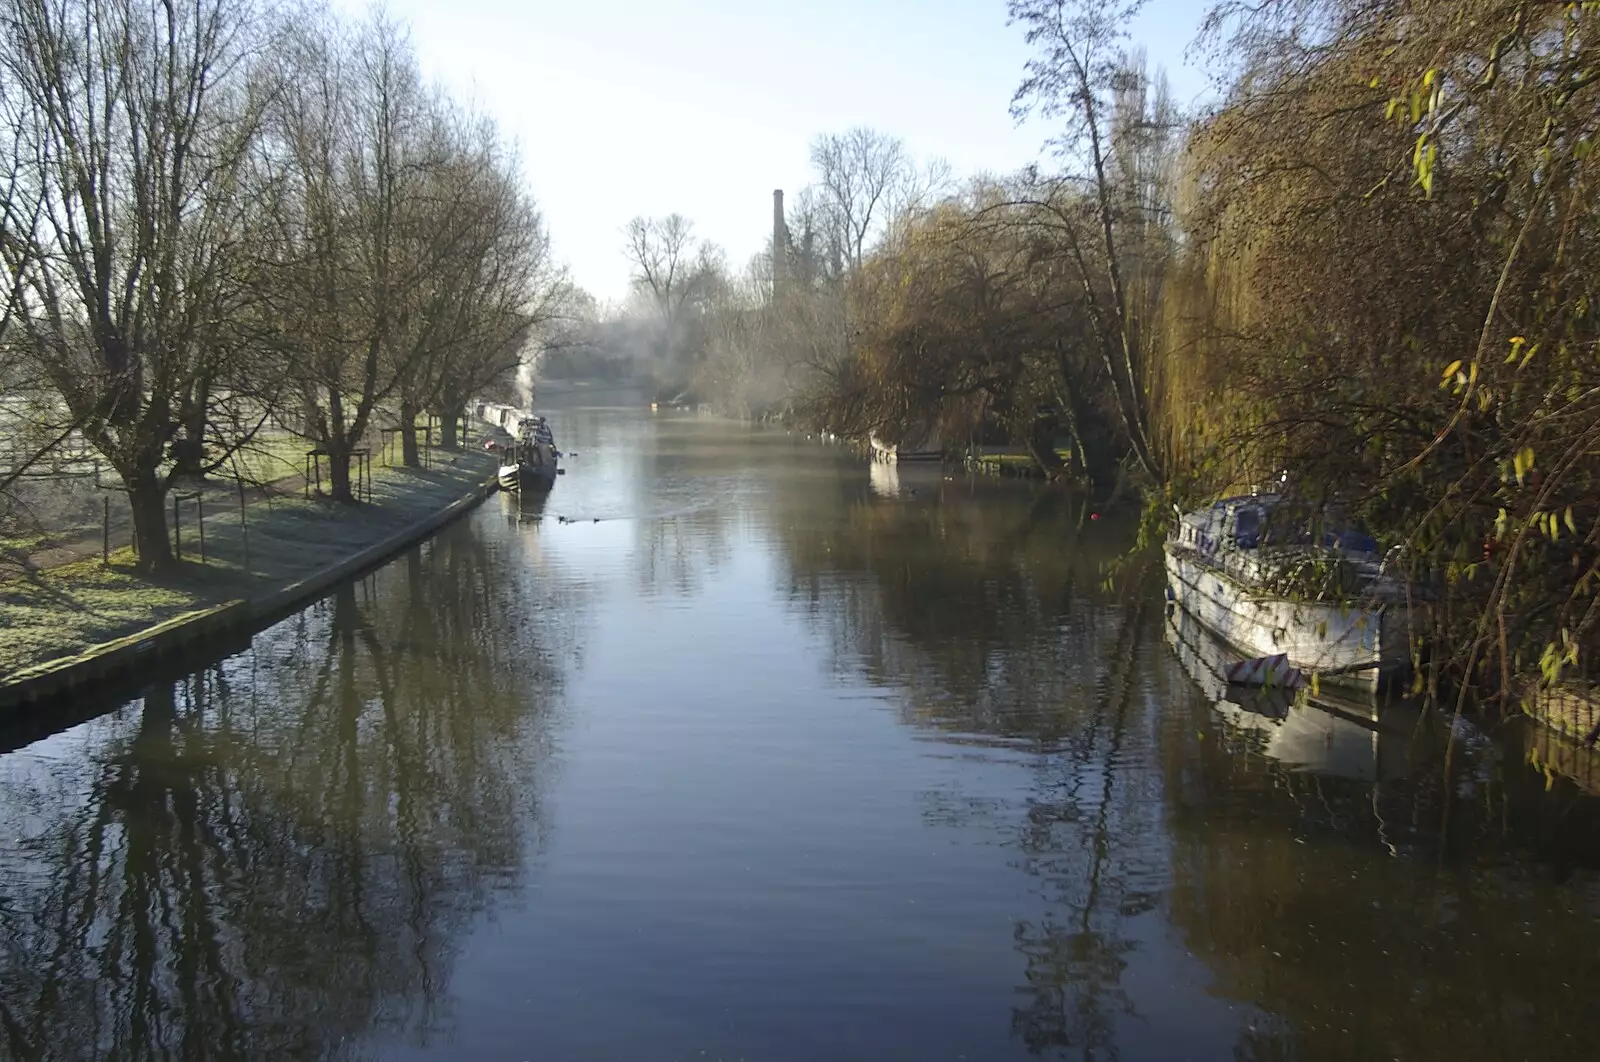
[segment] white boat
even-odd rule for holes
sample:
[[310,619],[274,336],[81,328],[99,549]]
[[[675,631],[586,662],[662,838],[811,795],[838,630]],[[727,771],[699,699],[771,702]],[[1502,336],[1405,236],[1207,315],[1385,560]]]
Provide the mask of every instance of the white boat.
[[941,461],[943,456],[942,446],[937,431],[929,430],[914,438],[908,438],[896,443],[887,442],[875,434],[869,435],[869,444],[875,460],[893,463],[904,461]]
[[[1322,533],[1320,542],[1312,543],[1305,522],[1289,518],[1290,509],[1278,495],[1250,495],[1225,499],[1208,508],[1183,515],[1165,543],[1166,572],[1173,601],[1246,659],[1283,656],[1289,665],[1318,683],[1374,689],[1408,673],[1413,657],[1413,618],[1422,608],[1405,582],[1390,574],[1370,538],[1350,533]],[[1290,588],[1295,570],[1318,569],[1336,587]]]

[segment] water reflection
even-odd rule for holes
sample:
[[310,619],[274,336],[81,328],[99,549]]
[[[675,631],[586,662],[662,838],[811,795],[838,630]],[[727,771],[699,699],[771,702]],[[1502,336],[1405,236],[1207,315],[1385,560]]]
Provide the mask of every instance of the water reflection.
[[[1412,707],[1241,695],[1212,680],[1204,640],[1179,613],[1164,621],[1158,589],[1138,572],[1109,589],[1102,572],[1127,532],[1091,523],[1061,495],[950,480],[908,487],[891,466],[868,466],[865,491],[799,481],[773,524],[789,562],[786,592],[827,635],[838,669],[899,692],[906,721],[966,741],[977,735],[1034,751],[1033,786],[1026,800],[985,804],[981,813],[996,830],[1014,831],[1018,868],[1031,879],[1041,908],[1015,918],[1012,942],[1022,961],[1012,1032],[1033,1054],[1114,1058],[1125,1052],[1139,1020],[1160,1023],[1161,993],[1130,986],[1130,969],[1151,946],[1151,921],[1169,921],[1214,974],[1213,990],[1247,1007],[1232,1053],[1249,1059],[1588,1057],[1579,1033],[1589,988],[1600,983],[1600,887],[1589,873],[1575,891],[1554,885],[1576,867],[1600,864],[1596,804],[1575,794],[1533,792],[1538,777],[1468,728],[1449,774],[1443,753],[1449,727]],[[833,519],[800,521],[795,512],[831,508]],[[947,794],[929,821],[950,821]]]
[[1323,691],[1253,688],[1231,685],[1220,677],[1225,666],[1237,658],[1184,610],[1168,605],[1164,633],[1175,658],[1224,723],[1222,742],[1234,752],[1264,756],[1293,770],[1369,782],[1404,776],[1412,772],[1412,757],[1423,737],[1421,707],[1413,703],[1342,697]]
[[548,499],[500,498],[429,546],[253,639],[252,647],[0,762],[0,1057],[422,1057],[1097,1058],[1580,1058],[1588,989],[1600,981],[1600,825],[1592,796],[1527,762],[1552,763],[1555,752],[1466,728],[1446,769],[1447,723],[1401,710],[1259,698],[1214,682],[1204,640],[1164,613],[1157,557],[1107,580],[1133,529],[1051,489],[902,467],[892,478],[842,449],[693,418],[574,411],[557,420],[557,436],[579,456]]
[[787,565],[785,595],[825,631],[839,669],[912,691],[905,701],[909,720],[964,733],[1056,740],[1058,728],[1075,724],[1068,709],[1073,696],[1094,690],[1101,679],[1119,613],[1098,565],[1112,556],[1105,539],[1083,535],[1085,511],[1060,492],[998,489],[980,480],[932,475],[926,490],[886,498],[859,481],[886,464],[861,462],[850,479],[809,477],[790,479],[772,507],[772,534],[782,541]]
[[[866,469],[871,492],[838,491],[837,485],[799,482],[779,510],[776,531],[785,537],[789,597],[827,634],[838,667],[899,691],[906,721],[962,741],[997,741],[1031,752],[1030,785],[1010,803],[984,810],[1015,851],[1014,865],[1032,881],[1034,900],[1013,920],[1012,943],[1021,961],[1011,1022],[1012,1034],[1033,1054],[1118,1057],[1121,1031],[1139,1009],[1124,980],[1144,920],[1159,903],[1165,863],[1159,806],[1150,803],[1142,760],[1151,744],[1166,675],[1152,661],[1153,569],[1147,564],[1117,587],[1107,585],[1103,569],[1116,553],[1117,532],[1102,534],[1082,504],[1057,491],[936,474],[907,478],[876,462]],[[800,520],[792,514],[831,506],[834,520]],[[931,817],[948,817],[947,795]]]
[[559,688],[571,649],[560,637],[570,624],[518,624],[494,606],[504,574],[484,543],[466,526],[258,636],[251,649],[176,683],[152,687],[140,701],[79,731],[34,746],[9,762],[0,796],[9,843],[0,849],[0,872],[7,884],[0,908],[0,1007],[8,1058],[241,1058],[332,1057],[349,1053],[355,1035],[435,1028],[442,1021],[451,961],[462,927],[504,890],[515,888],[542,833],[541,765],[547,743],[542,702]]

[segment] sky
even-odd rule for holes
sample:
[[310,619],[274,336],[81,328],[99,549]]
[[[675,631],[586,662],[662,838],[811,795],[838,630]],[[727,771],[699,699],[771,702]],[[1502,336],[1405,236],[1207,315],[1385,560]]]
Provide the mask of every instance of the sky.
[[[1018,128],[1007,110],[1029,54],[1021,27],[1007,26],[1004,0],[561,0],[387,0],[387,10],[407,24],[425,76],[496,119],[502,134],[517,143],[526,180],[545,216],[555,256],[567,264],[575,281],[603,302],[623,298],[630,282],[622,229],[631,217],[681,213],[693,221],[695,235],[721,245],[736,268],[762,249],[771,226],[773,189],[792,195],[812,180],[808,147],[816,135],[863,125],[900,137],[917,157],[943,156],[959,175],[1009,172],[1038,159],[1048,128],[1034,122]],[[1205,0],[1151,0],[1132,28],[1134,42],[1145,46],[1151,67],[1164,66],[1181,103],[1201,98],[1205,73],[1184,60]],[[358,16],[370,6],[363,0],[335,0],[335,6]]]

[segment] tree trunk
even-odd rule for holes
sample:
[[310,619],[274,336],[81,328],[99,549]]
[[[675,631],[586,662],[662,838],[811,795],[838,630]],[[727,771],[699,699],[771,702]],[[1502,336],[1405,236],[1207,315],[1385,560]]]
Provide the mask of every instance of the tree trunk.
[[455,406],[447,406],[441,416],[441,433],[440,444],[442,448],[454,450],[459,446],[459,427],[465,416],[465,411]]
[[194,393],[191,397],[191,407],[182,420],[183,436],[181,443],[174,446],[175,474],[200,479],[204,462],[204,445],[206,418],[209,399],[209,381],[202,379],[195,383]]
[[1039,419],[1034,422],[1027,441],[1027,446],[1030,454],[1047,479],[1054,480],[1060,477],[1065,468],[1064,464],[1054,449],[1054,435],[1055,421],[1048,419]]
[[166,523],[165,494],[154,471],[132,473],[125,477],[125,487],[131,509],[138,570],[145,572],[169,571],[176,566]]
[[403,401],[400,407],[400,432],[402,444],[402,463],[408,467],[417,467],[420,463],[416,426],[415,422],[418,410],[410,401]]
[[354,500],[351,488],[350,466],[351,456],[348,447],[344,445],[328,446],[330,494],[336,501],[349,502]]

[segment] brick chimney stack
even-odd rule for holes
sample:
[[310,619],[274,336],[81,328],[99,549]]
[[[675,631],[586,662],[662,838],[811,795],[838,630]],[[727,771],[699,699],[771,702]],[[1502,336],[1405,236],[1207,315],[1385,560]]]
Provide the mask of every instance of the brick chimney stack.
[[772,254],[772,268],[773,294],[775,299],[788,271],[788,241],[783,202],[783,189],[774,190]]

